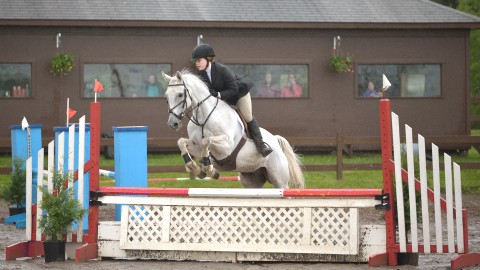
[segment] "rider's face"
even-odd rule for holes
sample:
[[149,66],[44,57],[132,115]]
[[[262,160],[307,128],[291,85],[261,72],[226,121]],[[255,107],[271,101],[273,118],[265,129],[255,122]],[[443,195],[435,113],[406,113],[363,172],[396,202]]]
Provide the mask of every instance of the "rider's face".
[[201,58],[196,60],[196,66],[198,70],[203,71],[207,68],[208,62],[206,58]]

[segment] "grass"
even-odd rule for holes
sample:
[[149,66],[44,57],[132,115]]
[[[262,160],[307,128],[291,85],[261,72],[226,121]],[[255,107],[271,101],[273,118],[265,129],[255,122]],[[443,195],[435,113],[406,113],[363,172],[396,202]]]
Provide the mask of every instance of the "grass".
[[[382,175],[382,171],[378,170],[372,170],[364,171],[357,170],[353,171],[343,171],[343,180],[336,180],[336,172],[305,172],[306,188],[340,188],[344,189],[361,188],[383,188]],[[212,181],[189,180],[185,181],[170,181],[150,182],[149,187],[189,187],[193,188],[197,187],[210,188],[242,188],[241,184],[237,181]],[[462,170],[462,188],[464,193],[476,194],[480,194],[480,170]],[[167,166],[183,165],[183,159],[177,154],[148,154],[148,166]],[[343,156],[343,163],[381,163],[381,157],[379,153],[363,152],[358,152],[351,156]],[[336,156],[329,153],[321,154],[307,154],[300,156],[303,164],[336,164]],[[452,155],[453,162],[480,162],[480,154],[472,148],[466,156],[456,155]],[[189,177],[189,173],[155,173],[149,174],[148,178],[183,177]],[[7,154],[0,157],[0,166],[4,167],[11,166],[11,157]],[[107,159],[101,156],[101,166],[113,166],[115,162],[111,159]],[[10,175],[0,175],[0,185],[10,180]],[[220,175],[225,176],[238,175],[235,172],[222,172]],[[102,182],[102,185],[113,185],[113,182]],[[428,179],[432,178],[430,170]],[[430,181],[429,188],[434,185]],[[272,187],[268,183],[265,187]],[[102,177],[101,179],[105,180],[109,178]]]

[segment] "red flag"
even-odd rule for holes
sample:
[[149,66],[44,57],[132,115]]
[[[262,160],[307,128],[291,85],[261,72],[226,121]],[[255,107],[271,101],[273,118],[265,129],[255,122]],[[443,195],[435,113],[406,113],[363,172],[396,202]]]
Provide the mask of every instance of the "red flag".
[[70,119],[75,115],[77,111],[74,110],[70,108],[69,107],[67,111],[67,115],[68,119]]
[[99,81],[95,79],[94,88],[94,92],[103,92],[104,90],[103,86]]

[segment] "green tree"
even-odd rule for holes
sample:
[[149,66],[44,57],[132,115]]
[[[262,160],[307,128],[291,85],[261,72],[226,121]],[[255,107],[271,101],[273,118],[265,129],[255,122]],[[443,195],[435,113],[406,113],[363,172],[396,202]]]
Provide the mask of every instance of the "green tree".
[[456,9],[458,5],[459,0],[432,0],[432,1],[442,5],[450,7]]
[[[476,96],[480,96],[480,30],[479,29],[475,30],[472,30],[470,34],[470,79],[471,95]],[[457,9],[472,15],[480,16],[480,1],[476,0],[458,0],[458,5]],[[472,114],[476,115],[480,115],[480,104],[473,104],[471,108]],[[480,123],[476,122],[471,127],[476,129],[480,128]]]

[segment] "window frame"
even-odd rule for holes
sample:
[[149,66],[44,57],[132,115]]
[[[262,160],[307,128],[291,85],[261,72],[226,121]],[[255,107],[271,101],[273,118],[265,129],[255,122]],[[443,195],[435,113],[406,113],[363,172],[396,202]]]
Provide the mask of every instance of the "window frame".
[[20,60],[0,61],[0,64],[7,64],[5,65],[12,64],[16,64],[23,65],[21,64],[30,65],[30,78],[29,91],[30,95],[21,97],[14,97],[12,93],[12,96],[6,96],[0,95],[0,99],[16,100],[33,99],[34,97],[34,92],[33,87],[34,83],[34,79],[35,61],[32,59],[20,59]]
[[359,92],[358,86],[360,82],[359,75],[359,66],[362,65],[438,65],[440,69],[439,77],[439,82],[440,92],[438,96],[388,96],[389,99],[439,99],[444,98],[444,85],[443,78],[445,78],[445,62],[437,60],[426,60],[422,61],[414,60],[416,61],[404,60],[381,61],[375,60],[360,60],[355,62],[354,90],[353,94],[355,99],[362,100],[371,100],[368,98],[364,97],[363,98]]
[[[118,59],[110,60],[112,59],[85,59],[80,62],[80,80],[79,94],[81,99],[90,99],[94,96],[85,96],[85,65],[108,65],[112,64],[125,65],[170,65],[170,72],[162,71],[168,74],[172,72],[174,65],[172,59],[166,59],[160,63],[156,61],[155,62],[150,59],[147,61],[144,59],[130,59],[126,60]],[[163,98],[164,100],[165,96],[163,95],[161,96],[150,97],[146,96],[139,96],[135,97],[131,96],[111,96],[113,97],[105,96],[100,97],[107,100],[114,99],[141,99],[154,100]],[[160,73],[157,76],[157,81],[161,83],[164,88],[164,91],[166,91],[167,82],[164,82],[163,78]]]
[[[302,96],[298,97],[260,97],[252,95],[251,96],[252,99],[265,100],[269,99],[280,100],[292,100],[309,99],[311,95],[312,88],[311,87],[311,74],[312,62],[311,60],[297,59],[294,61],[282,59],[275,61],[271,61],[271,59],[234,59],[230,59],[226,60],[218,61],[230,68],[231,65],[261,65],[265,66],[282,65],[289,65],[306,66],[307,70],[306,74],[307,78],[305,82],[307,87],[307,91],[306,95],[303,95],[304,90],[302,85]],[[255,89],[256,83],[253,79],[249,79],[249,76],[247,76],[246,81],[251,81],[253,84],[252,89]],[[235,75],[242,76],[246,74],[237,74]],[[282,88],[280,85],[280,89]]]

